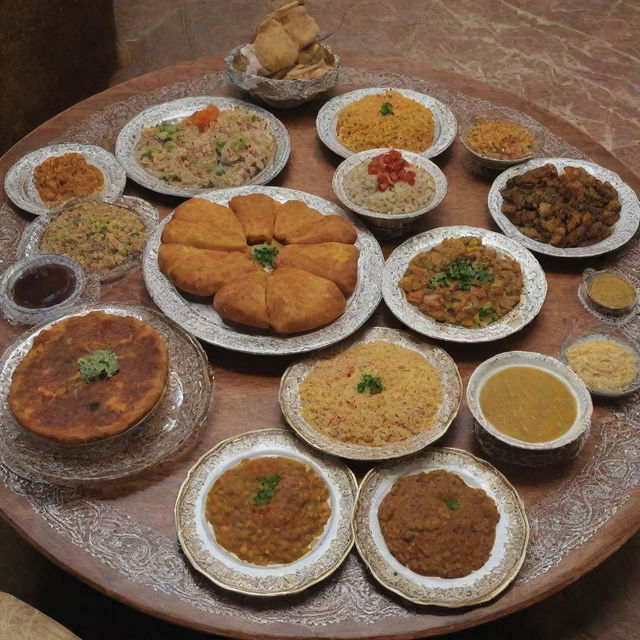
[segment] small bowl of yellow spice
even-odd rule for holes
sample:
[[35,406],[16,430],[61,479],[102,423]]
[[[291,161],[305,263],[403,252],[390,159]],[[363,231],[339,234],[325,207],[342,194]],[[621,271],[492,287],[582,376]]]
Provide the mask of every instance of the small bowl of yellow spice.
[[590,310],[606,315],[620,318],[635,313],[638,302],[638,292],[630,281],[622,275],[610,270],[602,270],[586,269],[583,273],[583,280],[580,285],[578,294],[580,299]]
[[614,398],[630,394],[640,388],[640,352],[632,340],[623,331],[596,323],[576,325],[564,339],[560,351],[561,358],[581,379],[592,395]]
[[461,119],[459,136],[462,143],[472,156],[473,160],[485,168],[501,170],[529,160],[541,149],[544,141],[544,129],[536,120],[525,114],[505,107],[495,107],[487,109],[474,110],[464,115]]

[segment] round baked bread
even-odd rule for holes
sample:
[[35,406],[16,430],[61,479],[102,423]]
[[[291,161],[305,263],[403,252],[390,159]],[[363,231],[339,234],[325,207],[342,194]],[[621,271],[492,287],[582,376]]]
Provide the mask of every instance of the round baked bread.
[[[142,420],[158,404],[166,386],[168,375],[168,353],[164,340],[153,328],[132,317],[97,311],[63,320],[44,330],[34,339],[32,347],[17,366],[12,379],[8,399],[11,410],[20,424],[26,429],[45,439],[64,444],[83,444],[108,438],[122,433]],[[77,360],[90,356],[98,350],[111,350],[116,354],[118,371],[114,375],[85,382]]]

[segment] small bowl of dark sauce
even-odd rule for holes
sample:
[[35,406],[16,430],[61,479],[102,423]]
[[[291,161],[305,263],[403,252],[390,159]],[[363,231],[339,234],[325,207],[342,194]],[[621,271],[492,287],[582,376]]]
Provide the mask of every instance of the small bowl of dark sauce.
[[66,256],[50,254],[38,254],[15,263],[5,271],[0,281],[0,303],[3,313],[10,323],[36,324],[80,302],[87,288],[88,280],[80,265]]

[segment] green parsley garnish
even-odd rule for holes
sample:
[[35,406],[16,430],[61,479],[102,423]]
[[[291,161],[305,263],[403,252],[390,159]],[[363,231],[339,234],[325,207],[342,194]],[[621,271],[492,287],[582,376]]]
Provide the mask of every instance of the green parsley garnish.
[[236,148],[239,150],[245,150],[249,147],[248,146],[245,141],[241,136],[236,144]]
[[372,375],[368,373],[363,373],[360,381],[357,385],[357,391],[361,393],[367,392],[371,395],[377,394],[383,391],[383,386],[380,377]]
[[216,151],[219,153],[224,147],[226,143],[226,141],[217,140],[216,138],[215,143],[216,147]]
[[272,474],[274,475],[267,476],[262,479],[261,488],[254,494],[253,500],[256,505],[261,505],[266,503],[273,497],[276,488],[282,477],[278,474]]
[[167,173],[161,178],[167,182],[175,181],[179,181],[180,179],[177,173]]
[[394,114],[393,108],[391,103],[387,102],[383,102],[380,108],[380,112],[383,116],[385,115]]
[[104,350],[97,350],[88,356],[82,357],[77,360],[79,370],[84,382],[89,384],[98,379],[103,379],[110,378],[119,371],[117,356],[111,348]]
[[447,498],[445,501],[446,506],[451,510],[455,510],[459,509],[460,505],[455,499],[451,498]]
[[489,271],[486,264],[473,262],[459,255],[454,262],[444,271],[439,272],[429,280],[429,288],[443,287],[447,287],[451,285],[454,280],[458,280],[458,288],[464,291],[469,290],[474,282],[480,283],[485,282],[493,283],[494,277]]
[[151,160],[153,159],[154,151],[153,149],[149,149],[141,154],[140,156],[141,160],[143,158],[147,158]]
[[488,319],[492,321],[499,319],[498,314],[494,311],[492,303],[489,301],[483,304],[480,308],[478,312],[474,315],[473,320],[474,326],[480,326],[483,320]]
[[275,246],[265,243],[253,247],[252,252],[253,258],[261,264],[265,268],[274,268],[276,264],[276,258],[278,251]]

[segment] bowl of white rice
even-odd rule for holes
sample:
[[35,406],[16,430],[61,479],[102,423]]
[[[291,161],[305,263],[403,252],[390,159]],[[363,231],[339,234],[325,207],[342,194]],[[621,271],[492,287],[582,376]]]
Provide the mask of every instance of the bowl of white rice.
[[420,218],[440,204],[447,192],[447,180],[443,173],[434,163],[417,153],[387,149],[371,149],[354,154],[342,162],[335,171],[333,179],[333,190],[340,201],[347,207],[364,218],[372,229],[384,238],[393,238],[405,235]]

